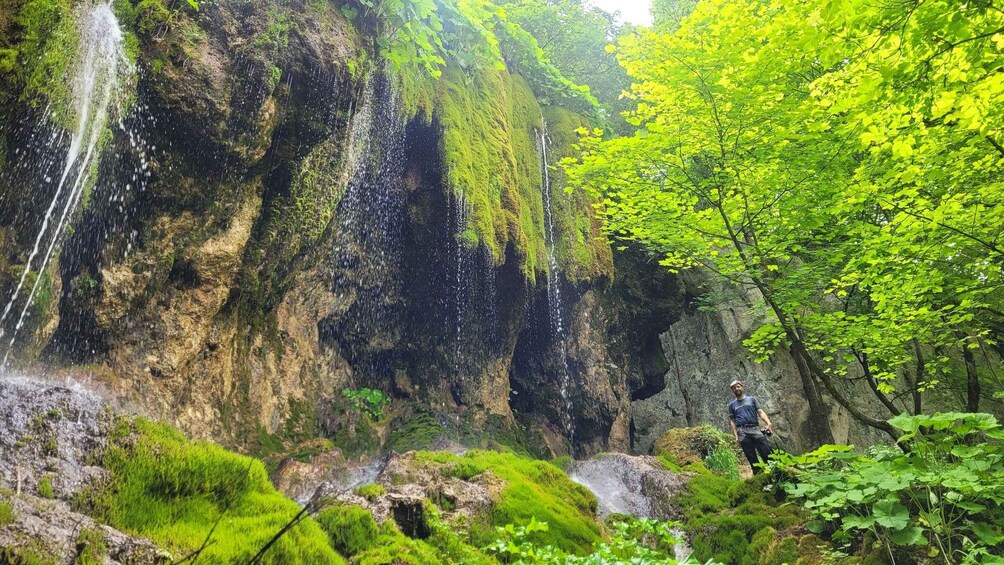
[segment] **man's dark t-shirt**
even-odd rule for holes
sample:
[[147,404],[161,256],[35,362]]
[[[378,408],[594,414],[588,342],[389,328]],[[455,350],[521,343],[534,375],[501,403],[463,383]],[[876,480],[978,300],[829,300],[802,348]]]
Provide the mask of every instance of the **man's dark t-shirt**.
[[730,416],[735,422],[737,427],[742,427],[747,426],[758,427],[758,411],[760,407],[755,397],[751,396],[744,396],[742,400],[736,399],[729,403],[729,412]]

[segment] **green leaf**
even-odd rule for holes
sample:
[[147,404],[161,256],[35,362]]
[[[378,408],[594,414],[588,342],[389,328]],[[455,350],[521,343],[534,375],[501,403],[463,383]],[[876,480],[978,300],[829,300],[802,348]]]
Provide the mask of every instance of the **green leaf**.
[[890,536],[890,540],[897,545],[927,545],[927,540],[923,535],[924,529],[918,526],[914,526],[912,527],[907,527],[892,533]]
[[985,544],[989,546],[994,546],[1004,542],[1004,533],[999,529],[995,529],[988,524],[982,523],[973,523],[971,526],[973,531],[980,540]]
[[908,509],[901,503],[897,500],[887,500],[878,502],[873,505],[873,513],[877,524],[894,530],[898,530],[904,528],[908,525],[910,517]]
[[851,515],[849,516],[845,516],[842,520],[842,527],[845,529],[869,529],[876,521],[876,516],[863,516]]

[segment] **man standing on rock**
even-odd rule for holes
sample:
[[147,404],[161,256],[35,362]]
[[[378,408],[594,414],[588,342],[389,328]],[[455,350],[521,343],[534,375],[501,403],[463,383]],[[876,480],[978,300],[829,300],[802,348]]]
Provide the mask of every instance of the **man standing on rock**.
[[[755,475],[762,470],[757,466],[758,456],[765,464],[773,448],[765,436],[773,433],[771,421],[754,396],[745,396],[743,384],[740,380],[735,380],[729,385],[736,398],[729,405],[730,422],[733,433],[737,442],[741,447]],[[758,417],[766,423],[766,428],[762,431],[759,425]]]

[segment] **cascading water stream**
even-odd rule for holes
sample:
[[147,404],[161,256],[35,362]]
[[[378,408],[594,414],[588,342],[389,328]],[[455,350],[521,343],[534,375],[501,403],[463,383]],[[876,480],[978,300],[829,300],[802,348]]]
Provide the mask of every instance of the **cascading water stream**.
[[465,196],[460,192],[455,192],[451,199],[456,224],[454,232],[455,236],[456,269],[455,278],[456,287],[455,320],[455,353],[454,357],[456,386],[462,387],[465,368],[464,357],[465,337],[464,324],[466,312],[470,307],[469,293],[470,253],[464,244],[462,235],[468,227],[469,213]]
[[560,385],[559,391],[563,402],[565,411],[563,424],[574,454],[575,444],[574,411],[574,402],[572,396],[572,378],[568,360],[567,347],[563,338],[566,338],[563,317],[563,308],[560,284],[560,273],[555,248],[555,234],[550,185],[549,164],[547,150],[549,141],[546,120],[542,117],[538,140],[541,162],[543,196],[545,217],[545,241],[548,257],[548,307],[550,324],[553,338],[559,345],[561,366]]
[[[10,336],[0,367],[6,366],[18,333],[36,296],[44,274],[67,225],[81,200],[99,152],[99,140],[106,127],[112,104],[117,102],[119,87],[133,68],[125,53],[123,35],[110,3],[102,3],[83,6],[78,14],[80,40],[71,85],[71,107],[75,125],[61,175],[26,264],[16,287],[0,315],[0,339],[5,335],[4,323],[13,310],[31,272],[35,271],[36,277]],[[57,220],[55,215],[61,201],[63,206]],[[48,238],[42,254],[43,242]]]

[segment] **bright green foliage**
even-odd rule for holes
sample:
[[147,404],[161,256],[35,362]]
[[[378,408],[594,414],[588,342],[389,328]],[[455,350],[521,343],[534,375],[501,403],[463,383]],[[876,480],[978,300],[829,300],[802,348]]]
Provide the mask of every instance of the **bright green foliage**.
[[622,91],[630,89],[630,79],[613,54],[606,49],[611,40],[625,32],[612,15],[580,0],[503,0],[498,3],[504,8],[508,21],[516,24],[532,36],[540,46],[544,57],[566,77],[574,83],[587,85],[606,111],[607,118],[619,132],[628,133],[620,114],[628,110],[629,100],[620,98]]
[[101,530],[97,528],[82,529],[77,536],[76,543],[77,556],[75,562],[76,565],[98,565],[103,564],[107,551],[107,547],[104,541],[104,536]]
[[[603,199],[601,210],[609,232],[627,241],[638,241],[660,253],[669,269],[702,267],[738,285],[756,288],[770,317],[746,343],[759,359],[783,346],[805,361],[807,371],[859,420],[895,435],[896,430],[841,393],[836,380],[858,372],[890,414],[920,411],[924,392],[944,380],[963,393],[970,408],[978,403],[980,376],[975,363],[967,363],[964,374],[951,374],[950,357],[991,346],[990,329],[1004,324],[1002,287],[1004,256],[996,243],[1004,217],[1001,177],[1004,153],[997,142],[1004,114],[1004,87],[996,70],[1004,60],[999,39],[1004,16],[990,6],[946,2],[871,3],[866,0],[827,1],[711,0],[698,4],[673,34],[646,33],[621,39],[617,55],[637,82],[632,91],[638,105],[630,120],[640,128],[636,136],[602,141],[591,135],[582,140],[582,160],[567,163],[571,181]],[[908,403],[892,399],[896,388],[910,394]]]
[[522,527],[511,524],[497,528],[500,537],[484,549],[494,555],[503,563],[517,563],[547,565],[564,565],[581,564],[604,565],[624,564],[643,565],[672,564],[673,546],[678,543],[671,530],[679,524],[643,518],[624,518],[611,523],[611,540],[596,543],[593,552],[586,555],[571,555],[550,545],[538,545],[533,539],[549,531],[548,524],[532,519]]
[[8,500],[0,500],[0,527],[4,526],[14,521],[15,515],[11,502]]
[[417,459],[448,465],[447,472],[456,477],[467,479],[487,471],[507,481],[500,500],[492,510],[485,526],[470,529],[471,545],[483,546],[496,540],[492,527],[527,523],[532,519],[549,523],[549,530],[536,539],[544,545],[551,545],[569,553],[584,554],[590,552],[593,544],[600,539],[600,528],[593,518],[596,508],[596,499],[589,491],[569,479],[561,470],[547,462],[527,459],[513,454],[488,451],[471,451],[461,457],[447,452],[432,453],[419,452]]
[[55,492],[52,484],[52,480],[50,476],[44,476],[39,482],[37,486],[37,492],[40,497],[50,499],[55,498]]
[[[110,472],[110,482],[102,488],[81,494],[76,504],[114,527],[149,538],[177,555],[184,555],[200,547],[213,529],[210,541],[199,560],[210,563],[229,563],[248,560],[299,512],[299,506],[275,491],[261,462],[229,452],[211,443],[189,441],[174,429],[139,419],[118,418],[102,464]],[[266,563],[338,563],[342,561],[329,545],[327,537],[314,521],[307,519],[290,530],[265,555]]]
[[516,23],[508,20],[505,9],[485,0],[355,0],[342,8],[347,17],[365,27],[376,30],[375,43],[380,54],[403,77],[415,80],[423,73],[438,79],[446,67],[453,65],[468,74],[481,70],[493,69],[499,71],[509,68],[519,72],[533,87],[535,92],[549,103],[563,103],[585,113],[594,110],[597,103],[587,88],[576,85],[563,76],[559,70],[547,60],[535,38]]
[[379,531],[378,527],[369,511],[361,507],[348,505],[337,505],[326,508],[316,516],[317,523],[328,535],[332,546],[342,555],[351,557],[375,545]]
[[784,487],[790,495],[804,501],[804,506],[818,520],[810,526],[816,531],[833,531],[834,540],[861,537],[864,532],[877,538],[893,560],[916,551],[915,547],[925,546],[924,553],[942,556],[949,562],[981,562],[983,557],[1004,553],[1004,510],[1004,428],[989,414],[946,413],[929,416],[899,416],[889,422],[903,433],[899,441],[908,451],[876,446],[865,455],[850,452],[846,447],[825,446],[811,453],[795,457],[782,454],[775,464],[792,477]]
[[385,488],[381,485],[376,483],[371,483],[357,487],[354,492],[358,495],[371,501],[374,500],[386,492]]
[[363,388],[356,390],[347,388],[342,391],[343,397],[350,402],[351,406],[356,410],[367,415],[375,421],[380,421],[383,417],[383,407],[391,402],[390,397],[378,389]]

